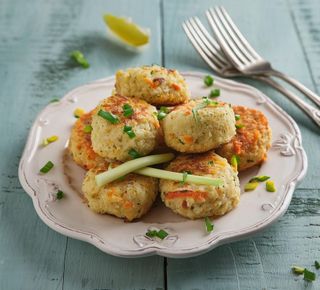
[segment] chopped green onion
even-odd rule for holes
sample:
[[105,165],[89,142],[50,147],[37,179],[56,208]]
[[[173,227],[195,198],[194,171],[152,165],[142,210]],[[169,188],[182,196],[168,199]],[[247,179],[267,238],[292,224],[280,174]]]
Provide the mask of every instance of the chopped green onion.
[[213,165],[215,163],[211,160],[209,161],[208,162],[209,165]]
[[130,149],[128,153],[132,158],[133,159],[135,159],[141,157],[140,153],[136,151],[136,150],[132,148],[133,149]]
[[89,66],[90,66],[88,62],[84,56],[83,53],[78,50],[74,50],[76,51],[72,51],[70,55],[73,60],[84,68],[89,68]]
[[133,115],[134,113],[134,111],[132,107],[128,104],[124,104],[122,108],[123,108],[123,114],[125,117],[129,117]]
[[260,184],[257,182],[248,182],[250,183],[246,183],[244,187],[245,192],[252,191],[256,189],[256,187]]
[[85,133],[91,133],[93,128],[92,127],[91,125],[86,125],[83,130]]
[[63,198],[64,196],[64,192],[60,190],[58,190],[58,192],[56,194],[56,198],[59,200]]
[[213,231],[214,227],[214,226],[209,218],[210,217],[205,217],[205,218],[204,222],[205,220],[206,231],[209,233]]
[[212,76],[208,75],[204,77],[204,84],[209,87],[210,86],[212,86],[214,82],[214,80]]
[[148,230],[148,233],[147,231],[146,236],[150,237],[151,238],[158,236],[157,235],[157,231],[155,230]]
[[304,275],[304,280],[311,282],[315,280],[316,278],[316,274],[313,272],[312,272],[305,268],[303,273]]
[[130,126],[125,125],[123,129],[123,133],[124,131],[131,139],[135,137],[136,137],[136,135],[132,129],[132,127]]
[[44,173],[48,173],[54,166],[54,164],[50,161],[48,161],[40,170],[40,172],[46,174]]
[[241,116],[239,114],[235,114],[235,119],[236,121],[240,120]]
[[43,139],[42,145],[44,146],[48,146],[47,145],[54,142],[58,140],[58,136],[54,135],[53,136]]
[[147,166],[163,163],[170,161],[174,158],[174,154],[170,153],[165,154],[151,155],[128,161],[114,168],[109,169],[105,172],[99,174],[95,177],[96,183],[99,187],[104,185],[132,172],[138,169],[143,168]]
[[161,106],[157,114],[158,121],[159,120],[163,120],[169,112],[169,109],[167,107],[163,106]]
[[[183,178],[183,174],[181,173],[164,170],[148,167],[140,169],[133,171],[136,173],[147,176],[152,177],[170,180],[177,181],[181,181]],[[216,179],[209,177],[205,176],[189,175],[187,177],[187,182],[196,184],[214,186],[219,186],[223,184],[223,181],[220,179]]]
[[160,229],[157,233],[157,237],[158,237],[162,240],[168,236],[168,233],[164,230]]
[[300,275],[304,273],[305,268],[304,268],[298,266],[294,266],[293,265],[292,270],[295,274]]
[[57,98],[53,98],[55,99],[50,100],[50,104],[51,103],[59,102],[61,100]]
[[314,264],[316,269],[320,269],[320,263],[317,261],[316,260]]
[[270,178],[269,176],[261,175],[259,176],[255,176],[250,179],[249,182],[263,182],[269,179]]
[[236,129],[240,129],[246,127],[242,124],[237,124],[235,125]]
[[117,116],[111,113],[100,109],[98,113],[98,115],[108,121],[113,124],[115,124],[119,123],[119,120]]
[[237,155],[232,155],[231,160],[230,162],[233,168],[237,170],[238,170],[238,165],[240,161],[240,157]]
[[220,96],[220,89],[213,89],[215,90],[211,90],[209,97],[211,98],[215,98]]
[[148,231],[145,235],[151,238],[156,237],[160,238],[162,240],[166,238],[169,234],[164,230],[160,229],[159,231],[155,230],[148,230]]
[[179,143],[184,144],[182,145],[186,144],[179,138],[178,139]]
[[266,190],[269,192],[275,192],[276,190],[274,182],[270,180],[269,179],[266,183]]
[[188,176],[188,172],[186,171],[185,171],[181,174],[183,175],[182,179],[181,184],[184,184],[185,183]]

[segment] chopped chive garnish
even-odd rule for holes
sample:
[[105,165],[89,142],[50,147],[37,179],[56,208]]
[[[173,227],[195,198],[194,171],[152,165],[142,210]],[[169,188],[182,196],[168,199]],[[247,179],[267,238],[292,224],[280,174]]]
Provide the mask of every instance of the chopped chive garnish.
[[258,182],[248,182],[250,183],[246,183],[244,187],[244,191],[246,192],[255,190],[256,188],[259,184]]
[[230,162],[233,168],[237,170],[238,170],[238,165],[240,161],[240,159],[238,155],[232,155],[231,160]]
[[269,179],[270,178],[269,176],[261,175],[259,176],[255,176],[250,179],[249,182],[263,182]]
[[133,159],[135,159],[141,157],[140,153],[138,152],[134,149],[130,149],[128,153],[132,158]]
[[90,66],[88,62],[84,56],[83,53],[78,50],[74,50],[76,51],[72,51],[70,55],[73,60],[84,68],[89,68],[89,66]]
[[145,235],[151,238],[156,237],[160,238],[162,240],[164,239],[169,235],[165,230],[161,229],[159,231],[155,230],[148,230],[148,231]]
[[240,120],[241,116],[239,114],[235,114],[235,119],[236,121]]
[[48,161],[40,170],[41,173],[48,173],[54,166],[54,164],[50,161]]
[[292,270],[295,274],[300,275],[304,273],[305,268],[303,268],[299,266],[294,266],[293,265]]
[[123,108],[123,114],[125,117],[129,117],[133,115],[134,113],[134,111],[132,107],[128,104],[124,104],[122,108]]
[[115,124],[119,123],[119,120],[117,116],[111,113],[100,109],[98,113],[98,115],[108,121],[113,124]]
[[214,82],[214,80],[212,76],[208,75],[204,77],[204,84],[209,87],[210,86],[212,86]]
[[53,136],[43,139],[42,144],[43,146],[47,146],[49,144],[54,142],[58,140],[58,136],[54,135]]
[[75,118],[79,118],[86,113],[85,112],[82,108],[76,108],[73,113]]
[[167,107],[163,106],[161,106],[158,112],[157,116],[158,120],[163,120],[169,112],[169,109]]
[[51,100],[50,103],[60,102],[59,101],[61,100],[57,98],[55,98]]
[[220,89],[213,89],[215,90],[211,90],[209,97],[211,98],[215,98],[220,96]]
[[164,230],[160,229],[157,233],[157,237],[158,237],[162,240],[168,236],[168,233]]
[[236,129],[240,129],[246,127],[242,124],[237,124],[235,125]]
[[304,280],[305,280],[310,282],[315,280],[316,278],[316,274],[313,272],[312,272],[305,268],[303,273],[304,275]]
[[208,218],[210,217],[205,217],[205,221],[204,219],[205,223],[206,231],[209,233],[213,231],[214,227],[214,226],[210,219]]
[[314,264],[316,269],[320,269],[320,263],[317,261],[316,260]]
[[91,125],[86,125],[83,130],[85,133],[91,133],[92,129],[93,129]]
[[60,190],[58,190],[58,192],[56,194],[56,198],[60,200],[61,199],[64,197],[64,192]]
[[130,126],[125,125],[123,129],[123,133],[124,131],[131,139],[135,137],[136,135],[132,129],[132,127]]
[[274,182],[270,180],[269,179],[266,183],[266,190],[269,192],[275,192],[276,190]]
[[181,174],[183,174],[181,184],[184,184],[186,181],[188,174],[188,173],[189,172],[185,171]]

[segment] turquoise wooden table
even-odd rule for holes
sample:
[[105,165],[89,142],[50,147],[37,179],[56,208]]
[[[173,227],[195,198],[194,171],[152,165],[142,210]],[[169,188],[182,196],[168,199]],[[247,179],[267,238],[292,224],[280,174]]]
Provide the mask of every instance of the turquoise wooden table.
[[[36,215],[31,200],[20,186],[17,175],[18,164],[29,129],[36,115],[51,99],[63,96],[70,89],[93,80],[114,74],[117,69],[145,64],[157,63],[182,70],[210,71],[190,45],[181,28],[182,21],[191,16],[199,16],[204,20],[204,9],[219,4],[223,4],[258,51],[280,69],[297,78],[314,91],[320,94],[320,0],[287,0],[253,1],[220,0],[210,1],[184,0],[94,1],[52,0],[48,1],[0,0],[0,87],[1,115],[0,130],[2,136],[0,144],[1,159],[0,166],[0,290],[23,289],[163,289],[242,289],[320,289],[320,272],[313,267],[314,260],[320,260],[320,130],[296,107],[276,91],[259,83],[249,82],[269,96],[294,118],[302,131],[303,141],[309,160],[308,174],[296,190],[288,211],[277,223],[250,239],[222,246],[202,256],[186,259],[168,259],[155,256],[138,259],[126,259],[113,257],[103,253],[89,244],[62,236],[48,228]],[[104,11],[131,17],[142,26],[150,28],[152,35],[150,47],[142,53],[137,54],[121,49],[107,40],[102,17]],[[83,51],[92,66],[86,70],[68,66],[69,52],[75,49]],[[317,272],[318,279],[312,283],[305,283],[302,278],[292,274],[290,269],[295,263]]]

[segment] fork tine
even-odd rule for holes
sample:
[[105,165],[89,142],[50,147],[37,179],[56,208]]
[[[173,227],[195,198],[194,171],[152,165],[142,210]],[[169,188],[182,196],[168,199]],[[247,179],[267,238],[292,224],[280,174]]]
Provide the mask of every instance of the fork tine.
[[232,19],[223,6],[219,6],[220,10],[225,19],[229,24],[229,25],[242,43],[245,48],[257,59],[261,60],[262,58],[253,48],[246,39],[234,23]]
[[239,39],[238,35],[235,33],[234,32],[231,25],[229,25],[229,21],[225,18],[225,16],[222,11],[221,7],[215,7],[214,9],[216,16],[219,20],[221,24],[227,32],[230,38],[241,53],[246,57],[249,62],[251,62],[255,60],[255,58],[242,43],[241,39]]
[[200,45],[197,40],[194,36],[189,27],[189,22],[187,21],[185,21],[182,25],[185,32],[188,38],[196,50],[200,55],[202,58],[208,65],[210,67],[215,71],[219,73],[220,73],[221,70],[220,69],[207,55],[204,51],[200,42]]
[[205,33],[209,34],[208,33],[201,23],[199,19],[197,18],[189,18],[189,23],[197,34],[206,47],[207,47],[211,54],[210,53],[211,56],[220,67],[223,67],[228,66],[229,63],[226,60],[221,53],[221,50],[218,44],[213,40],[213,43],[210,42],[205,35]]
[[206,15],[209,22],[223,51],[224,51],[226,55],[228,55],[234,64],[238,67],[242,67],[243,65],[243,61],[241,61],[236,53],[237,49],[232,46],[232,42],[230,42],[223,36],[221,30],[220,32],[220,27],[219,23],[217,23],[215,18],[214,17],[214,13],[211,7],[210,9],[206,11]]

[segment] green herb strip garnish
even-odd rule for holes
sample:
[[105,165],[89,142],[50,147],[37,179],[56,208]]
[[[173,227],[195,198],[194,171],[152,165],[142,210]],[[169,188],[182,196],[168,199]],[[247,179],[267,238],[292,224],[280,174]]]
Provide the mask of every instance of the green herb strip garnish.
[[242,124],[237,124],[235,125],[236,129],[240,129],[246,127]]
[[250,179],[249,182],[263,182],[269,179],[271,177],[269,176],[262,175],[258,176],[255,176]]
[[320,269],[320,263],[317,261],[315,261],[314,265],[317,270]]
[[214,226],[209,218],[210,217],[205,217],[205,221],[204,219],[205,223],[206,231],[209,233],[213,231],[214,227]]
[[241,116],[239,114],[235,114],[235,119],[236,121],[240,120]]
[[259,184],[258,182],[248,182],[250,183],[246,183],[244,187],[244,191],[246,192],[255,190]]
[[64,192],[60,190],[58,190],[58,192],[56,194],[56,198],[59,200],[63,198],[64,196]]
[[215,98],[220,96],[220,89],[214,89],[213,91],[212,89],[209,95],[210,98]]
[[309,269],[304,269],[304,273],[303,271],[304,276],[304,280],[309,281],[310,281],[310,282],[315,280],[316,279],[316,275],[315,273],[308,270]]
[[83,130],[85,133],[91,133],[92,129],[93,129],[91,125],[86,125]]
[[266,183],[266,190],[269,192],[275,192],[276,190],[274,182],[270,180],[269,179]]
[[141,157],[140,153],[138,152],[134,149],[130,149],[128,153],[132,158],[133,159],[135,159]]
[[76,51],[72,51],[70,55],[72,59],[74,59],[76,63],[77,63],[83,67],[84,68],[89,68],[89,66],[90,66],[88,62],[84,56],[83,53],[78,50],[74,50]]
[[209,87],[210,86],[212,86],[214,82],[214,78],[212,76],[208,75],[204,77],[204,84]]
[[148,230],[148,233],[147,231],[146,236],[151,237],[149,238],[157,237],[161,239],[162,240],[164,239],[169,235],[165,230],[161,229],[159,231],[155,230]]
[[115,124],[119,123],[119,120],[117,116],[109,112],[103,110],[99,110],[98,115],[108,121],[113,124]]
[[182,179],[181,184],[184,184],[186,182],[188,175],[188,174],[192,174],[193,173],[189,171],[186,171],[182,172],[183,176]]
[[40,170],[41,173],[48,173],[54,166],[54,164],[50,161],[48,161]]
[[123,108],[123,114],[125,117],[129,117],[133,115],[134,113],[134,111],[132,107],[128,104],[124,104],[122,108]]
[[163,120],[169,112],[169,109],[167,107],[163,106],[161,106],[157,114],[158,121],[159,120]]
[[132,129],[132,127],[130,126],[125,125],[123,129],[123,133],[124,131],[131,139],[135,137],[136,137],[136,135]]
[[55,98],[51,100],[50,103],[60,102],[59,101],[61,100],[57,98]]
[[238,155],[232,155],[231,159],[231,163],[232,167],[233,167],[237,170],[239,162],[240,162],[240,159]]

